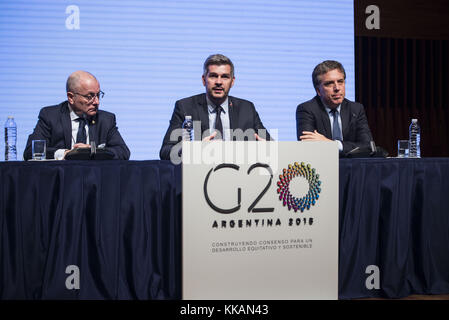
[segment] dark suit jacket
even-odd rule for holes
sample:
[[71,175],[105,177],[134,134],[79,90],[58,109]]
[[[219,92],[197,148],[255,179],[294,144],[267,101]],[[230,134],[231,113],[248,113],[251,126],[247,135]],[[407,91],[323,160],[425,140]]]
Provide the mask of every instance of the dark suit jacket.
[[[176,141],[171,141],[170,136],[173,130],[182,128],[182,124],[186,115],[192,116],[192,121],[201,121],[201,136],[195,131],[195,140],[201,140],[205,131],[209,130],[209,118],[207,102],[205,93],[201,94],[179,100],[175,103],[175,107],[170,122],[169,127],[165,135],[160,152],[160,158],[163,160],[169,160],[172,147],[182,140],[180,136]],[[231,130],[239,129],[243,130],[252,129],[263,138],[270,139],[268,132],[264,133],[258,130],[266,130],[261,121],[253,103],[249,101],[230,96],[228,96],[229,106],[230,128]],[[248,140],[255,140],[254,136],[248,136]],[[237,140],[235,136],[232,140]]]
[[[32,156],[31,144],[32,140],[46,140],[47,148],[46,159],[53,159],[55,151],[59,149],[71,149],[72,139],[72,129],[69,109],[67,100],[58,105],[46,107],[42,108],[39,114],[39,119],[33,133],[29,135],[24,154],[24,159],[28,161]],[[130,156],[130,152],[120,134],[116,125],[115,115],[106,111],[98,110],[95,118],[95,124],[89,123],[89,139],[95,141],[97,146],[105,143],[105,148],[114,154],[114,159],[128,160]]]
[[[369,147],[369,142],[373,140],[369,127],[363,105],[359,103],[354,102],[344,99],[341,105],[341,116],[343,140],[343,155],[357,147],[363,148]],[[299,141],[303,131],[316,131],[332,140],[332,134],[329,116],[318,94],[312,99],[299,105],[296,111],[297,133],[297,138]]]

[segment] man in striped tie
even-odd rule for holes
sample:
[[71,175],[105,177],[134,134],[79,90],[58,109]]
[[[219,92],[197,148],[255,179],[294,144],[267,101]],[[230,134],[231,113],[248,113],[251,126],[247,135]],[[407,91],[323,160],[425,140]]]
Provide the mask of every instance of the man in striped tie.
[[327,141],[337,141],[341,156],[347,154],[354,150],[368,148],[370,147],[370,143],[373,139],[368,123],[364,108],[362,104],[350,101],[345,98],[345,86],[346,74],[344,68],[341,63],[331,60],[326,60],[315,67],[312,74],[313,84],[317,94],[314,98],[299,105],[296,110],[297,132],[297,140]]

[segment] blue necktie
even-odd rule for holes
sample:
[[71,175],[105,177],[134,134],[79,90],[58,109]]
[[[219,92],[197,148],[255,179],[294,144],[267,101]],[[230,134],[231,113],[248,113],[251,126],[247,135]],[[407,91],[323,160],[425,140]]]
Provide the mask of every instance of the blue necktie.
[[84,118],[78,118],[77,120],[79,123],[79,128],[77,134],[76,143],[81,143],[86,144],[87,140],[86,132],[85,128],[85,124],[86,122]]
[[341,134],[340,125],[339,127],[338,117],[339,113],[337,109],[333,109],[330,111],[333,117],[333,123],[332,138],[333,140],[337,140],[342,141],[343,139]]

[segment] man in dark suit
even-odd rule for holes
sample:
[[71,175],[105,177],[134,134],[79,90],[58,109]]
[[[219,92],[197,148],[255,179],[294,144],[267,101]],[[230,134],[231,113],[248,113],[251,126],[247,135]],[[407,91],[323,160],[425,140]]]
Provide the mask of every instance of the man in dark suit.
[[115,115],[109,112],[98,110],[100,100],[104,93],[100,90],[100,86],[96,78],[90,73],[83,71],[76,71],[69,76],[66,84],[67,100],[57,105],[42,108],[39,114],[39,119],[33,133],[29,135],[24,154],[24,159],[28,161],[32,156],[31,146],[32,140],[45,140],[47,146],[46,159],[63,159],[68,152],[76,148],[83,148],[90,147],[90,143],[95,141],[97,147],[103,147],[114,154],[114,159],[128,160],[130,156],[130,152],[122,138],[116,126]]
[[208,56],[204,64],[202,80],[206,89],[205,93],[182,99],[177,101],[160,151],[160,159],[165,160],[178,160],[181,152],[182,126],[186,116],[191,116],[194,123],[195,140],[209,141],[222,139],[226,141],[233,140],[269,140],[270,137],[262,123],[252,102],[227,95],[235,81],[233,64],[228,57],[218,54]]
[[299,105],[296,110],[297,130],[297,136],[298,140],[330,141],[331,140],[337,141],[341,154],[345,155],[352,150],[369,148],[370,143],[373,139],[367,120],[363,105],[350,101],[345,98],[345,82],[346,74],[344,68],[338,61],[326,60],[316,66],[312,74],[313,84],[317,94],[314,98]]

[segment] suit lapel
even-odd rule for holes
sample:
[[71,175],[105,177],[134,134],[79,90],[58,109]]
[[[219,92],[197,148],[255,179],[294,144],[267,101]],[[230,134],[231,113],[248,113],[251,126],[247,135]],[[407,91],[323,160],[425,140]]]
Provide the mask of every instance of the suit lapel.
[[198,100],[198,110],[199,118],[201,122],[201,129],[202,133],[209,129],[209,116],[207,103],[206,98],[206,94],[201,94]]
[[343,139],[347,136],[351,114],[349,107],[349,106],[346,100],[344,100],[341,106],[341,112],[340,110],[341,115],[342,127],[342,131]]
[[98,112],[89,122],[88,126],[89,136],[89,142],[91,141],[95,141],[97,146],[102,142],[100,141],[99,140],[99,135],[97,134],[99,130],[96,129],[98,129],[98,125],[97,121],[98,117]]
[[230,129],[233,130],[235,129],[235,124],[236,124],[238,119],[236,118],[238,109],[236,108],[238,107],[235,101],[229,96],[228,97],[228,108],[230,125]]
[[321,116],[320,119],[321,117],[322,124],[325,130],[325,136],[330,139],[332,139],[332,133],[331,129],[330,120],[329,116],[319,96],[316,96],[317,102],[318,103]]
[[68,103],[67,101],[61,104],[61,122],[64,134],[64,140],[65,146],[67,149],[71,149],[72,143],[72,128],[69,109],[68,107]]

